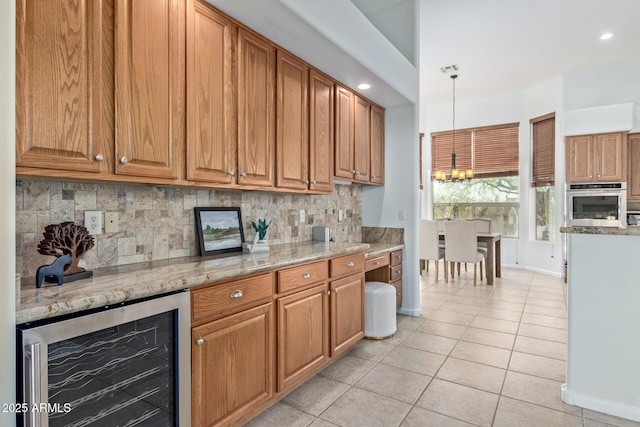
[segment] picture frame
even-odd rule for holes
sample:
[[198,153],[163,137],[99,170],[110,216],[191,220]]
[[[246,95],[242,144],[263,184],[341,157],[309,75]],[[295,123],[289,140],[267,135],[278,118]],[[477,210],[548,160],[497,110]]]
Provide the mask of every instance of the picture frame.
[[244,235],[240,209],[239,207],[195,207],[196,231],[198,242],[200,256],[207,256],[238,251],[242,251],[244,240]]

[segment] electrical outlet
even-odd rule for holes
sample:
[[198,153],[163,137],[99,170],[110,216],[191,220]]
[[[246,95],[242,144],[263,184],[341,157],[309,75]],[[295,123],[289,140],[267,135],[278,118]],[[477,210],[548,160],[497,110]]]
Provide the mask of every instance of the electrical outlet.
[[118,213],[116,212],[106,212],[105,215],[105,223],[104,225],[105,233],[116,233],[119,231],[118,222]]
[[343,221],[343,210],[339,209],[341,210],[338,210],[338,222]]
[[305,210],[301,209],[300,211],[299,222],[301,223],[305,223],[306,218],[305,217]]
[[404,209],[400,209],[402,210],[399,210],[399,220],[405,220],[406,218],[406,211]]
[[102,234],[102,211],[85,211],[85,223],[84,225],[91,235],[96,235]]

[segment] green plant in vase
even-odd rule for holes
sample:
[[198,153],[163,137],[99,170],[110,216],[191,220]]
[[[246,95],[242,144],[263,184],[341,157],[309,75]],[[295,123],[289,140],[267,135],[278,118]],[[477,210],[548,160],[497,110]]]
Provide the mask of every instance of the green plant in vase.
[[269,226],[271,225],[272,221],[271,221],[267,224],[265,219],[258,219],[258,223],[256,225],[256,221],[252,221],[251,224],[252,228],[258,233],[258,240],[265,240],[266,233]]

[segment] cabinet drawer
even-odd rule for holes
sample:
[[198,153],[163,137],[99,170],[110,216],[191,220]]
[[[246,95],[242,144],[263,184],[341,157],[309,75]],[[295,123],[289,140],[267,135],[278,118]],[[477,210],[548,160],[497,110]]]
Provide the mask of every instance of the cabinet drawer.
[[398,281],[391,283],[395,288],[396,292],[396,309],[399,309],[402,305],[402,280],[398,280]]
[[402,249],[400,249],[390,253],[390,265],[393,266],[397,265],[402,263]]
[[392,283],[402,278],[402,265],[400,264],[401,265],[392,266],[390,269],[390,282]]
[[282,293],[301,287],[302,287],[328,280],[328,274],[327,261],[325,260],[278,271],[277,273],[278,281],[278,293]]
[[358,272],[362,272],[364,268],[364,253],[359,253],[357,254],[349,255],[336,258],[330,260],[330,274],[332,278],[338,277]]
[[383,256],[376,257],[365,261],[365,272],[371,271],[381,267],[386,266],[389,264],[389,256],[387,255],[381,255]]
[[228,315],[272,300],[273,296],[273,291],[272,276],[270,272],[262,275],[238,280],[223,284],[210,286],[204,289],[196,289],[191,291],[192,313],[192,323],[198,323],[205,320],[223,317]]

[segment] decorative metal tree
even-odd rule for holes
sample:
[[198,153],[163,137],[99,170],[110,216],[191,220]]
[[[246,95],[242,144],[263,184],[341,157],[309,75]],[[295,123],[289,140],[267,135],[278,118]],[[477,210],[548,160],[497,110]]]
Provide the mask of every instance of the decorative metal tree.
[[64,276],[79,275],[83,276],[78,278],[90,277],[92,274],[81,274],[84,273],[90,273],[83,268],[78,266],[78,262],[90,249],[94,247],[94,238],[84,226],[76,225],[72,222],[64,222],[59,224],[51,224],[45,227],[44,238],[38,245],[38,253],[45,255],[52,255],[58,257],[68,254],[71,256],[71,264],[64,271]]

